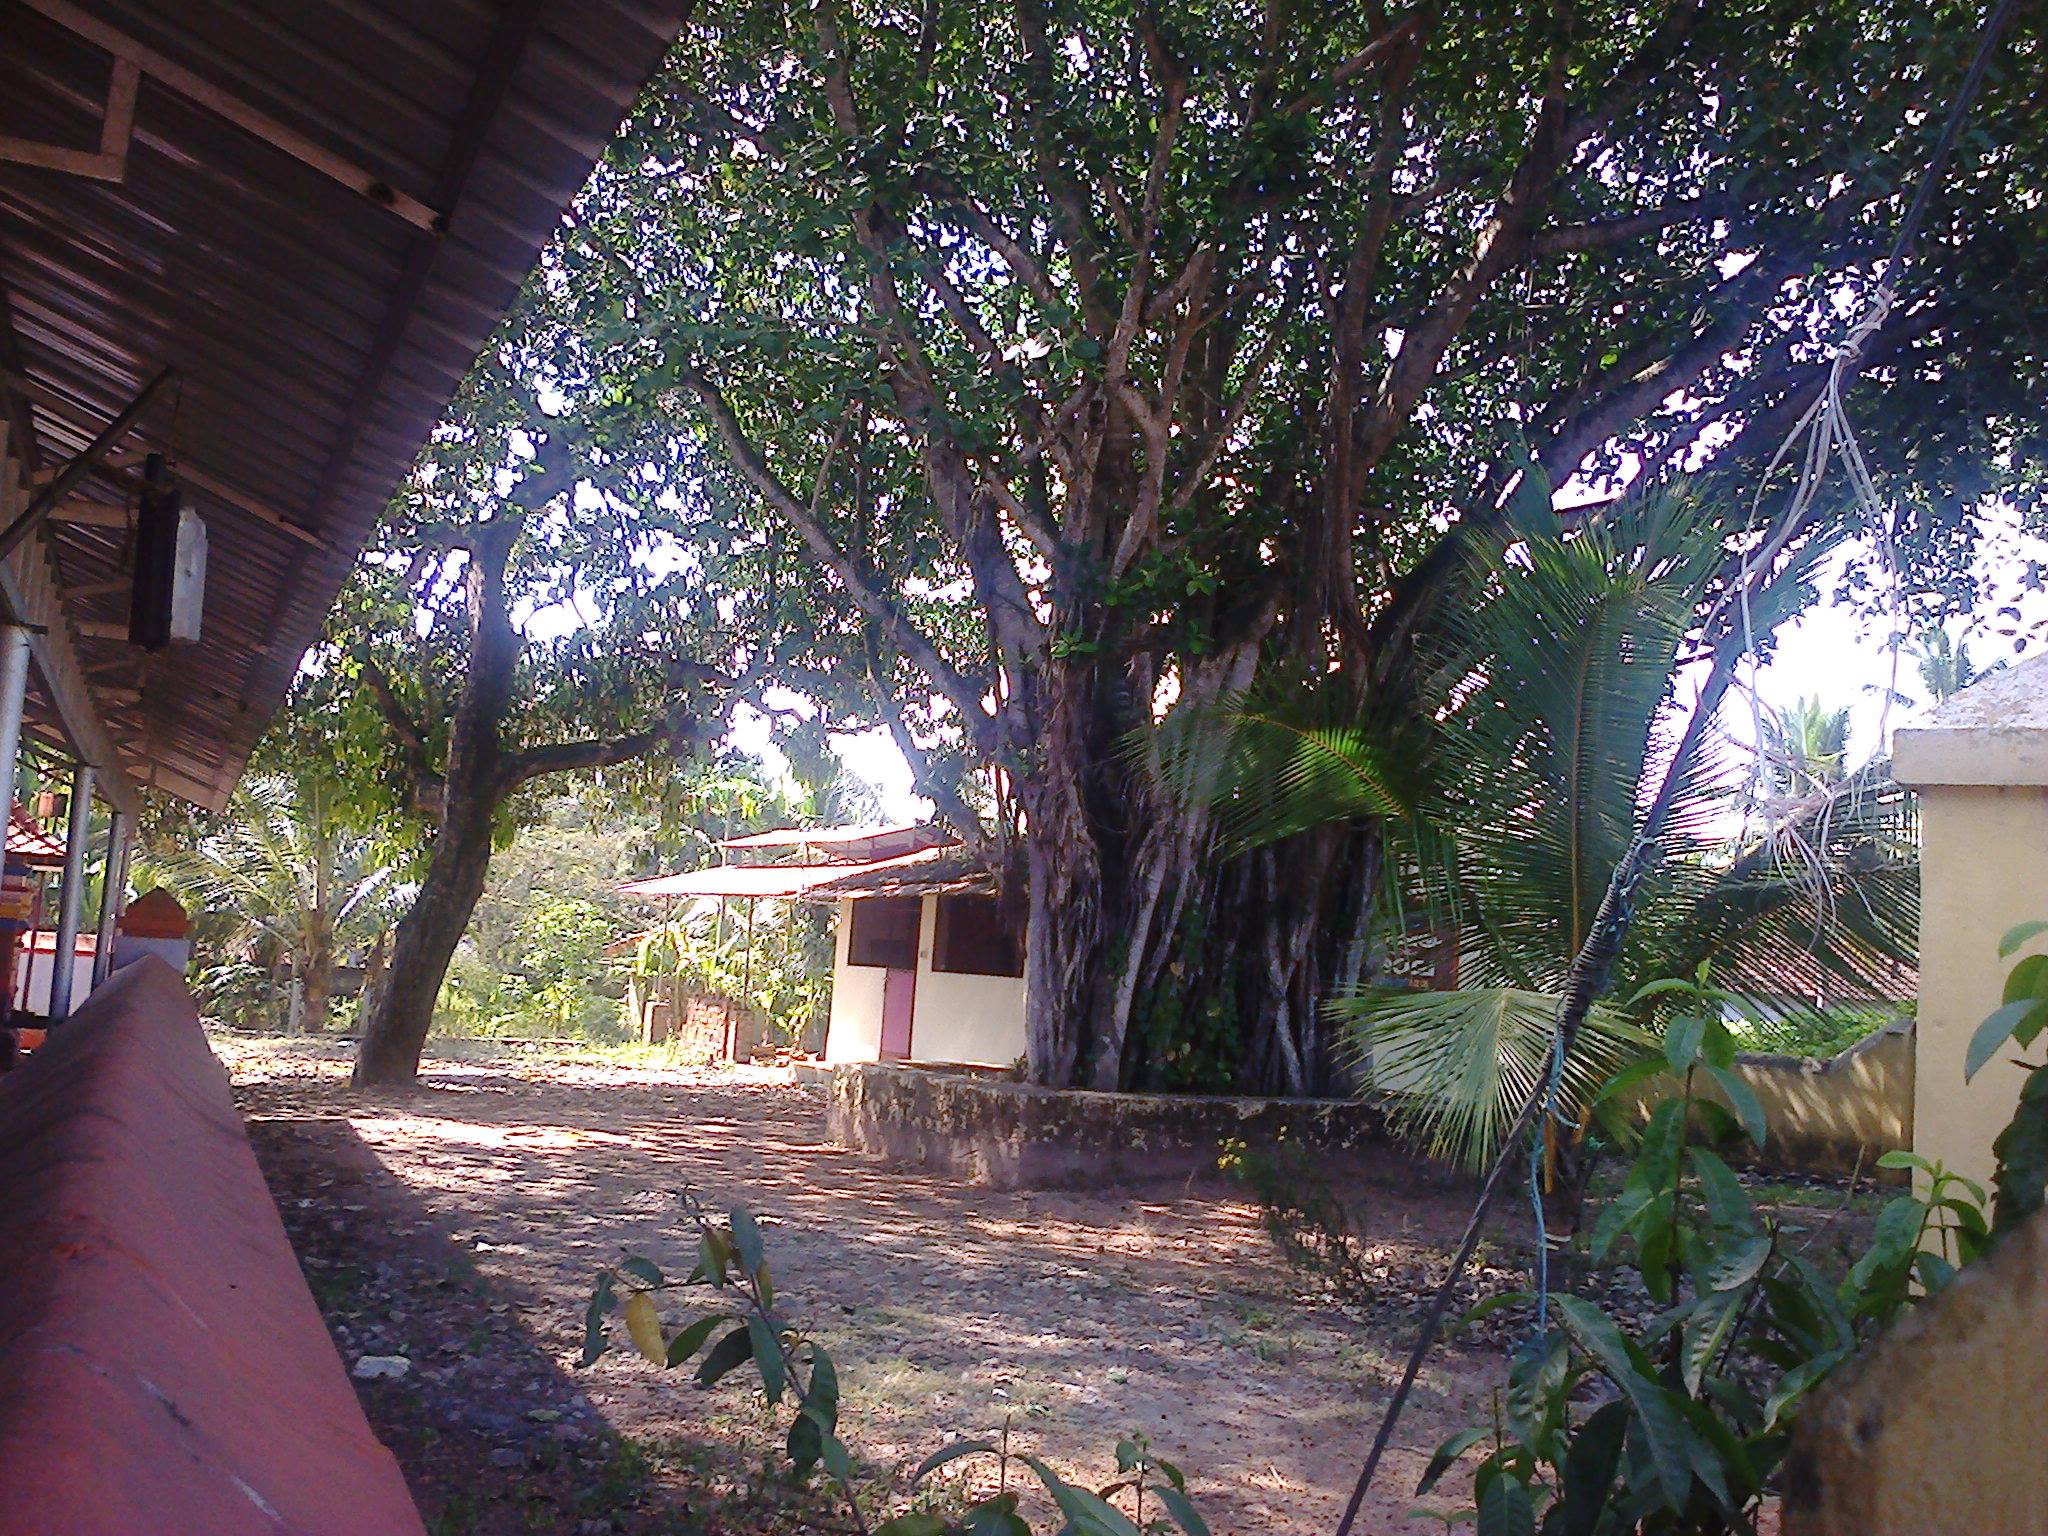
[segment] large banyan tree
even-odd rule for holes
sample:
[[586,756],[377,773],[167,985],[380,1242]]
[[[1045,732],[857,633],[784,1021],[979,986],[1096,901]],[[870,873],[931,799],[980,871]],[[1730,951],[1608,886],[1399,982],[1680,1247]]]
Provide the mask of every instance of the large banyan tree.
[[[1696,494],[1723,503],[1733,552],[1760,467],[1819,389],[1831,350],[1884,272],[1884,252],[1974,38],[1976,11],[1951,0],[1686,0],[1400,8],[1303,0],[730,0],[705,6],[585,198],[544,279],[556,383],[583,410],[674,421],[671,491],[707,508],[701,539],[766,550],[773,602],[803,613],[810,640],[788,665],[815,680],[841,724],[887,723],[943,814],[1006,861],[1028,913],[1029,1064],[1040,1082],[1109,1086],[1188,1080],[1205,1061],[1246,1089],[1316,1091],[1331,1073],[1321,1000],[1358,967],[1381,854],[1369,821],[1221,858],[1207,811],[1169,795],[1134,741],[1161,712],[1294,678],[1390,719],[1413,706],[1418,654],[1475,538],[1557,487],[1588,495],[1692,472]],[[1884,323],[1852,364],[1853,404],[1909,570],[1955,572],[1987,493],[2029,505],[2041,452],[2043,213],[2038,16],[2010,37]]]

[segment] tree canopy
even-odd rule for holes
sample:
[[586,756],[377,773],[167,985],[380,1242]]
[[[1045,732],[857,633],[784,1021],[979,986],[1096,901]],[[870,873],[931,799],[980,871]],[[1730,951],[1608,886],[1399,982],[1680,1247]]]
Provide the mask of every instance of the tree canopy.
[[[1614,3],[1535,13],[1504,3],[1460,11],[1106,0],[929,1],[918,8],[742,0],[702,10],[551,249],[484,387],[428,460],[384,569],[427,605],[460,567],[433,544],[448,501],[486,496],[537,441],[579,461],[589,486],[529,523],[522,547],[556,551],[520,590],[533,605],[594,599],[599,618],[553,642],[531,674],[534,705],[626,719],[669,674],[654,615],[700,625],[825,704],[829,725],[887,724],[943,815],[1002,859],[1029,904],[1032,1069],[1044,1081],[1134,1082],[1160,1044],[1132,1021],[1223,1009],[1248,1019],[1243,1084],[1302,1090],[1325,1076],[1319,1000],[1356,950],[1378,860],[1370,829],[1222,862],[1201,814],[1180,812],[1123,744],[1163,710],[1273,676],[1334,676],[1354,699],[1396,713],[1419,696],[1415,646],[1474,547],[1516,515],[1691,473],[1738,562],[1763,464],[1822,387],[1836,346],[1884,277],[1898,297],[1847,369],[1875,480],[1897,511],[1873,546],[1943,603],[1967,602],[1974,507],[1993,491],[2032,513],[2041,481],[2042,339],[2027,317],[2043,284],[2042,126],[2026,81],[2041,33],[2024,20],[1993,70],[1915,248],[1896,272],[1884,257],[1967,59],[1978,15],[1965,4]],[[1190,952],[1195,913],[1242,936],[1230,959]],[[1787,555],[1846,508],[1828,496],[1783,541]],[[649,553],[651,529],[686,552]]]

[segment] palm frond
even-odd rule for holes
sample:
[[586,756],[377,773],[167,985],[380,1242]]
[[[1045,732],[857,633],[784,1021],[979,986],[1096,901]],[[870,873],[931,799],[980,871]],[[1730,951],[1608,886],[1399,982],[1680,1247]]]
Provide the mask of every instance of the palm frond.
[[[1334,1000],[1328,1009],[1361,1060],[1369,1059],[1371,1085],[1391,1100],[1395,1133],[1428,1153],[1476,1170],[1490,1163],[1523,1104],[1546,1082],[1559,999],[1553,994],[1508,986],[1472,986],[1443,991],[1372,989]],[[1649,1052],[1651,1040],[1612,1008],[1596,1005],[1563,1068],[1561,1100],[1565,1113],[1572,1116],[1614,1072]]]
[[1266,690],[1226,696],[1212,703],[1175,709],[1162,723],[1133,740],[1131,750],[1150,754],[1162,783],[1180,803],[1208,808],[1225,842],[1237,850],[1263,846],[1310,829],[1360,819],[1400,821],[1414,814],[1422,755],[1396,731],[1357,720],[1354,713],[1305,689],[1288,697]]

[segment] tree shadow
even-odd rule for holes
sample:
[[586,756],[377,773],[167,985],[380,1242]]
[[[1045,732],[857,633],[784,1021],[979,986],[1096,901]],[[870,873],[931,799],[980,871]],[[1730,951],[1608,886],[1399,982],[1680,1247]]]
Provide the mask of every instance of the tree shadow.
[[[372,1429],[396,1457],[433,1536],[504,1536],[558,1533],[673,1536],[726,1527],[716,1514],[746,1473],[727,1447],[713,1440],[651,1448],[615,1432],[582,1379],[527,1324],[531,1301],[479,1272],[476,1242],[461,1240],[380,1158],[343,1114],[251,1115],[247,1131],[305,1276],[348,1368],[366,1357],[403,1357],[410,1364],[402,1377],[355,1381]],[[705,1474],[701,1484],[677,1473],[695,1466]]]

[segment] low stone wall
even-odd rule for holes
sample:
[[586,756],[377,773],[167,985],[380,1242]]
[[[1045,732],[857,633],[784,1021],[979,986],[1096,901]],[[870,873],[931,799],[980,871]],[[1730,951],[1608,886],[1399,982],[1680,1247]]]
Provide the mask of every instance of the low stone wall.
[[[1903,1182],[1905,1175],[1875,1170],[1876,1159],[1885,1152],[1912,1146],[1914,1089],[1914,1028],[1909,1022],[1882,1029],[1829,1059],[1747,1052],[1738,1057],[1735,1069],[1756,1096],[1765,1116],[1768,1136],[1756,1164],[1780,1171],[1816,1175],[1844,1175],[1861,1167],[1865,1176]],[[1641,1114],[1678,1091],[1676,1080],[1658,1078],[1644,1085],[1638,1101]],[[1695,1082],[1695,1093],[1725,1104],[1727,1099],[1702,1075]]]
[[67,1536],[132,1536],[148,1532],[243,1536],[422,1536],[422,1527],[395,1461],[372,1435],[297,1263],[184,986],[163,962],[148,958],[118,973],[0,1086],[0,1392],[0,1532],[63,1532]]
[[1214,1171],[1224,1143],[1235,1139],[1257,1147],[1285,1139],[1314,1147],[1345,1148],[1381,1140],[1384,1121],[1376,1105],[1354,1101],[1277,1099],[1050,1090],[971,1070],[846,1063],[828,1069],[829,1132],[842,1145],[945,1172],[955,1178],[1000,1189],[1180,1179]]

